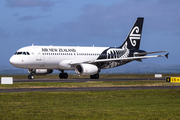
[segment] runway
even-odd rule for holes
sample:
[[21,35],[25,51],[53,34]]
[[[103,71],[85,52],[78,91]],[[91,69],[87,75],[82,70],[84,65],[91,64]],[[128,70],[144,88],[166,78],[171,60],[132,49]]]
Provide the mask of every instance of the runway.
[[17,83],[22,82],[20,83],[29,82],[76,82],[74,83],[78,82],[82,82],[95,81],[136,81],[151,80],[165,80],[165,78],[114,78],[102,79],[104,78],[100,79],[96,79],[84,78],[75,78],[71,79],[35,79],[31,80],[27,79],[16,79],[12,82]]
[[[0,93],[9,92],[53,92],[74,91],[103,91],[120,90],[139,90],[156,89],[180,89],[180,86],[134,86],[130,87],[92,87],[74,88],[28,88],[6,89],[0,89]],[[101,79],[97,79],[79,78],[81,79],[75,78],[77,79],[36,79],[32,80],[24,79],[15,79],[14,78],[13,83],[19,83],[36,82],[64,82],[68,83],[72,82],[76,83],[77,82],[81,82],[98,81],[144,81],[148,80],[151,81],[162,80],[166,80],[163,78],[120,78],[114,79],[116,78]]]

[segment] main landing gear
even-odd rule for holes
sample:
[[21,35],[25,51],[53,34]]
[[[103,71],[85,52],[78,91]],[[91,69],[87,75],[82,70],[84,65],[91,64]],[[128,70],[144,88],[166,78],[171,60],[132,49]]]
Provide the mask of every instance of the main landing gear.
[[59,78],[62,79],[67,79],[68,78],[68,74],[66,72],[65,74],[63,70],[62,69],[62,73],[59,74]]
[[92,79],[99,79],[99,74],[97,73],[98,74],[90,75],[91,80]]

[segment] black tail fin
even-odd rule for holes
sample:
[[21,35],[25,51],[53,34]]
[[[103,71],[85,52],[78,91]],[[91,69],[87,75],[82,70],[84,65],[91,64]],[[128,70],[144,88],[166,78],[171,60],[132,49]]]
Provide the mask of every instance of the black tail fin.
[[141,37],[142,30],[144,18],[138,17],[134,25],[131,30],[122,46],[119,47],[121,48],[136,49],[139,49]]

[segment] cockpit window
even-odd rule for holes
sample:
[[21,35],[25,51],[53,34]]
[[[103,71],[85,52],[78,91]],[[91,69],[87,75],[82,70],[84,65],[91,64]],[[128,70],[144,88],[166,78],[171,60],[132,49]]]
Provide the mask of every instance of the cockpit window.
[[17,52],[17,55],[21,55],[23,53],[21,52]]
[[28,52],[17,52],[13,55],[30,55],[30,53]]

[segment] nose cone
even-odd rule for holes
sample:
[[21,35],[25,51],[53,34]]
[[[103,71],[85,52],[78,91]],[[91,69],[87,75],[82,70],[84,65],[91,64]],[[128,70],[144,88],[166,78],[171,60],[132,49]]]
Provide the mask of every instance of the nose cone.
[[11,65],[15,66],[16,68],[18,64],[18,61],[15,56],[12,56],[9,61]]

